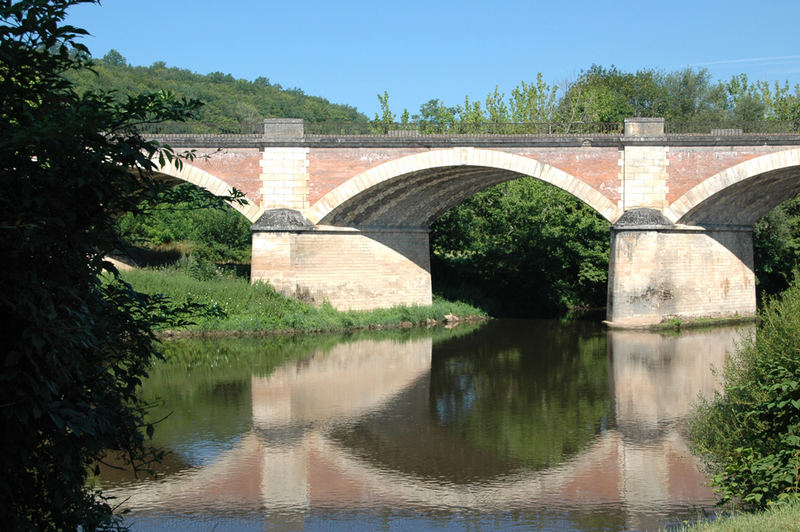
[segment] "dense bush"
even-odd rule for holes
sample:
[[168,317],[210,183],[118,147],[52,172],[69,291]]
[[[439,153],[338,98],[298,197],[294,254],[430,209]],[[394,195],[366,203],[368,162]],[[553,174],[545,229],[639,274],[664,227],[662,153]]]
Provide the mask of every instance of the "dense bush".
[[754,226],[754,252],[755,272],[758,283],[757,287],[760,296],[778,294],[787,288],[794,277],[800,264],[800,198],[794,198],[783,203],[756,222]]
[[712,483],[719,490],[723,501],[739,500],[756,508],[786,499],[797,499],[800,480],[800,283],[795,281],[781,297],[768,301],[761,312],[762,321],[755,335],[744,339],[737,352],[731,357],[722,374],[722,390],[709,401],[701,401],[697,407],[690,425],[690,436],[697,450],[709,467]]
[[[138,206],[138,213],[129,212],[122,215],[117,223],[121,235],[129,245],[142,245],[152,247],[180,243],[180,249],[189,251],[197,260],[223,262],[250,262],[250,222],[241,214],[221,201],[216,202],[204,195],[198,193],[199,189],[193,184],[178,184],[173,191],[163,193],[152,202],[146,202]],[[174,197],[179,197],[185,201],[173,202]]]

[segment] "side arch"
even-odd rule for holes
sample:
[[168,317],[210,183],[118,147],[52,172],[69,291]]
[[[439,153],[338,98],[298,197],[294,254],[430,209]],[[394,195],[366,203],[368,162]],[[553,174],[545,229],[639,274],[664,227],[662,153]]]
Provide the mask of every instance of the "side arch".
[[665,209],[665,215],[674,223],[692,225],[713,224],[736,225],[752,225],[760,218],[783,201],[800,194],[800,149],[791,149],[765,155],[740,163],[710,177],[687,192]]
[[[164,165],[159,165],[158,161],[154,160],[156,168],[158,168],[157,173],[178,179],[195,185],[208,191],[217,196],[227,195],[233,187],[221,179],[193,165],[183,162],[179,168],[170,161],[165,161]],[[263,212],[263,208],[253,201],[249,199],[247,205],[228,204],[233,208],[239,212],[244,216],[252,223],[256,222]]]
[[621,210],[598,191],[577,178],[557,168],[530,158],[502,151],[465,147],[444,148],[398,158],[377,166],[351,178],[324,196],[308,209],[307,216],[312,223],[326,225],[360,225],[425,227],[444,212],[479,191],[489,186],[520,177],[531,176],[563,189],[589,205],[612,223],[622,214]]

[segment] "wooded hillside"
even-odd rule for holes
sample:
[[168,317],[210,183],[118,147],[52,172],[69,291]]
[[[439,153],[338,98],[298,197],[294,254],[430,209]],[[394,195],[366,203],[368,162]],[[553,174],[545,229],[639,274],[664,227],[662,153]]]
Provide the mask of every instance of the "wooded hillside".
[[[260,77],[252,81],[237,79],[230,75],[219,72],[200,74],[176,67],[169,67],[161,60],[147,67],[129,65],[123,56],[113,49],[108,54],[95,62],[94,71],[84,70],[70,73],[70,77],[79,92],[90,90],[115,90],[121,97],[163,90],[171,91],[179,98],[198,99],[204,103],[197,113],[197,119],[211,132],[226,130],[233,132],[248,132],[255,127],[256,132],[263,118],[278,117],[302,118],[309,122],[330,121],[328,120],[367,123],[367,117],[348,105],[333,104],[321,97],[307,95],[299,88],[286,89],[279,84],[272,84],[268,78]],[[195,124],[197,132],[204,132],[199,124]]]

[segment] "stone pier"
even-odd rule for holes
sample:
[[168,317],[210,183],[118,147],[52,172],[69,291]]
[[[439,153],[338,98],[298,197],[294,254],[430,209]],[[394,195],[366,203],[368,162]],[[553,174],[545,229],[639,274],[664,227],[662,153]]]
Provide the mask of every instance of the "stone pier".
[[652,325],[675,318],[680,319],[753,317],[756,311],[755,280],[753,264],[752,227],[734,226],[701,227],[670,224],[660,212],[648,209],[629,210],[612,228],[609,266],[607,323],[613,327],[632,327]]
[[279,293],[318,305],[326,301],[339,310],[364,310],[402,305],[430,305],[432,301],[428,230],[393,228],[347,228],[312,226],[299,212],[288,209],[274,209],[265,213],[253,227],[251,280],[269,282]]

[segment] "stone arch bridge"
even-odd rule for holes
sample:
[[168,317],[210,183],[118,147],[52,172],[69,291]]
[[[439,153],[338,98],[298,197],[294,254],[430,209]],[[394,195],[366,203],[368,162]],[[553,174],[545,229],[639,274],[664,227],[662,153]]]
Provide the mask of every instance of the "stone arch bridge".
[[716,130],[707,134],[665,135],[663,118],[626,119],[623,135],[416,135],[305,135],[301,119],[266,120],[264,135],[165,135],[156,138],[178,149],[194,149],[199,157],[179,169],[167,164],[160,172],[223,195],[233,186],[243,191],[251,204],[238,208],[253,224],[252,281],[268,281],[282,293],[320,303],[325,299],[340,309],[365,309],[432,302],[428,235],[430,224],[444,212],[484,188],[527,175],[560,187],[586,203],[612,223],[607,320],[616,327],[647,325],[673,318],[752,316],[756,309],[752,230],[755,221],[781,202],[800,193],[800,134],[746,135],[736,130]]

